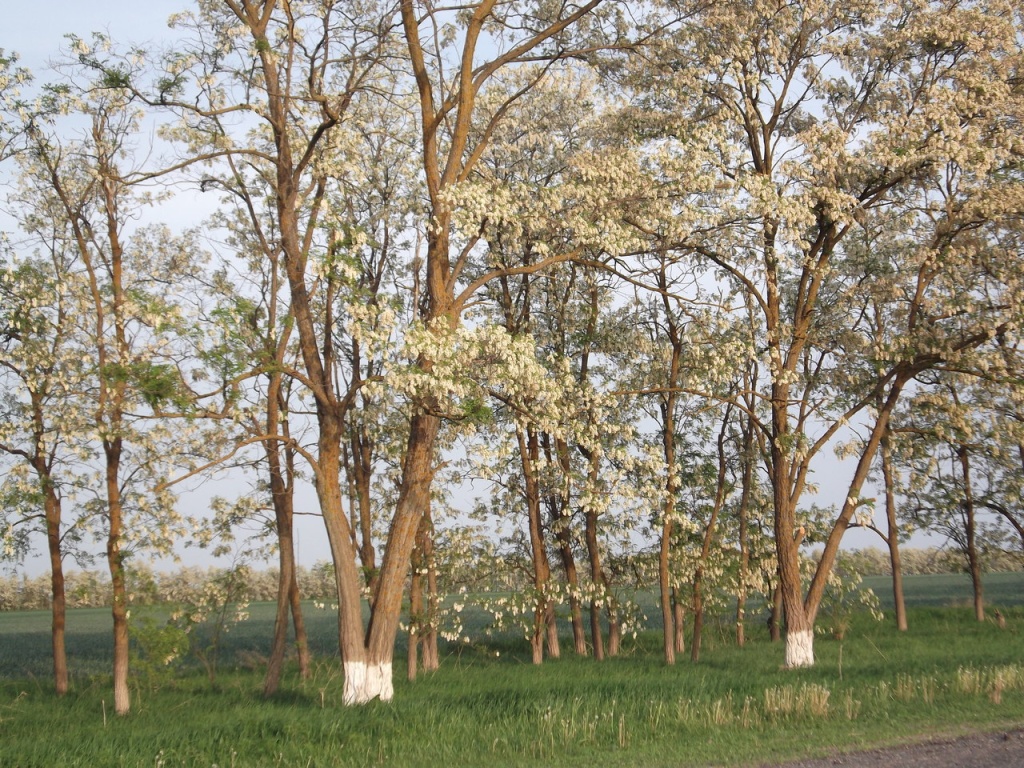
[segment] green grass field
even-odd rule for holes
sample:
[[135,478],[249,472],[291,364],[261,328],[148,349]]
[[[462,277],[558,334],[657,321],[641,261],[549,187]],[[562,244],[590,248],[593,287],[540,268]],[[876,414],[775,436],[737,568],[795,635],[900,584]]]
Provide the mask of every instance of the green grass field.
[[918,737],[1024,725],[1024,574],[990,576],[986,592],[1007,618],[1007,628],[975,623],[961,577],[917,577],[907,580],[911,631],[897,634],[889,617],[881,624],[857,613],[843,642],[819,636],[813,670],[781,670],[782,646],[770,643],[760,622],[751,624],[751,639],[745,648],[735,648],[725,621],[708,626],[700,664],[681,658],[673,668],[660,663],[658,632],[643,633],[620,657],[600,664],[568,653],[537,668],[529,664],[525,641],[501,637],[490,643],[446,646],[440,671],[409,684],[402,664],[397,662],[395,701],[354,709],[342,707],[334,614],[308,608],[311,644],[318,657],[310,680],[300,681],[292,669],[278,698],[262,701],[260,654],[265,653],[272,614],[270,605],[254,606],[251,619],[229,633],[219,676],[213,685],[198,671],[177,676],[156,690],[144,685],[133,690],[133,713],[125,719],[112,716],[108,674],[109,614],[102,610],[77,610],[69,616],[68,648],[74,675],[73,692],[60,701],[52,695],[48,655],[48,615],[44,612],[0,614],[0,766],[283,766],[444,765],[475,766],[600,764],[614,766],[758,765]]

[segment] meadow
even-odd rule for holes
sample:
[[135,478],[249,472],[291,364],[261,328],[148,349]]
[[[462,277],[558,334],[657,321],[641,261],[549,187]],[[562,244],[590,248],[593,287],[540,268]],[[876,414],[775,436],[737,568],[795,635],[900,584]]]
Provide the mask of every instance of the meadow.
[[[68,648],[74,677],[71,694],[58,701],[50,689],[47,612],[0,613],[0,766],[269,766],[460,765],[753,766],[929,736],[1024,726],[1024,574],[991,574],[986,581],[986,596],[1006,619],[1006,627],[973,621],[968,581],[962,576],[907,577],[910,632],[896,633],[890,615],[879,624],[865,612],[853,612],[842,641],[823,634],[816,639],[817,666],[804,670],[782,670],[782,647],[770,642],[762,622],[751,620],[748,644],[736,648],[727,618],[707,626],[700,663],[693,664],[685,654],[673,668],[662,664],[656,627],[627,643],[621,656],[601,663],[575,657],[566,641],[562,658],[533,667],[525,640],[509,636],[443,646],[441,670],[406,681],[403,648],[397,652],[395,701],[354,709],[342,707],[334,613],[306,606],[311,646],[316,658],[310,678],[302,681],[291,667],[279,695],[267,702],[261,698],[262,666],[272,620],[272,605],[253,605],[250,620],[234,627],[221,644],[219,673],[213,682],[197,667],[159,678],[137,675],[129,717],[112,716],[109,686],[109,613],[102,609],[78,609],[69,615]],[[887,581],[870,582],[888,609]],[[469,617],[466,630],[478,637],[482,635]]]

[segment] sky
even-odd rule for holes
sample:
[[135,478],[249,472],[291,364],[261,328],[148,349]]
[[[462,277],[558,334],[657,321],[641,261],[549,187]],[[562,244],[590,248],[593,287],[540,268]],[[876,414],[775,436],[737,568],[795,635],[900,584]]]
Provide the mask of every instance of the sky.
[[112,39],[143,43],[164,38],[169,34],[167,20],[171,14],[187,8],[188,4],[182,0],[41,0],[13,3],[4,13],[4,20],[0,36],[0,47],[8,53],[15,51],[19,54],[22,64],[37,72],[40,79],[46,79],[41,70],[59,55],[66,42],[65,35],[72,34],[86,38],[96,31],[108,34]]

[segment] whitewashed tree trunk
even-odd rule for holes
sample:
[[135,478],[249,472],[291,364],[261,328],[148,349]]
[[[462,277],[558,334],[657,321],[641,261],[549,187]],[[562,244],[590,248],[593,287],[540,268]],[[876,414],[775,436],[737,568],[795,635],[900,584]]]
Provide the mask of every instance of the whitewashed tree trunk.
[[787,631],[785,645],[785,667],[790,668],[809,667],[814,665],[813,640],[814,634],[812,629],[806,629],[795,631]]
[[346,705],[357,705],[367,703],[378,697],[383,701],[391,701],[393,693],[392,663],[388,661],[372,663],[364,662],[344,662],[344,673],[343,702]]

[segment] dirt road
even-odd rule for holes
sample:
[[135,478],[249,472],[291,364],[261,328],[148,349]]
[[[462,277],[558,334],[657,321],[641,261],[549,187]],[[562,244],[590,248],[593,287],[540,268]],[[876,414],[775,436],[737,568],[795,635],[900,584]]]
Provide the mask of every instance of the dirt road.
[[[902,746],[834,756],[828,758],[784,764],[785,768],[1024,768],[1024,729],[932,741]],[[770,763],[763,768],[772,768]]]

